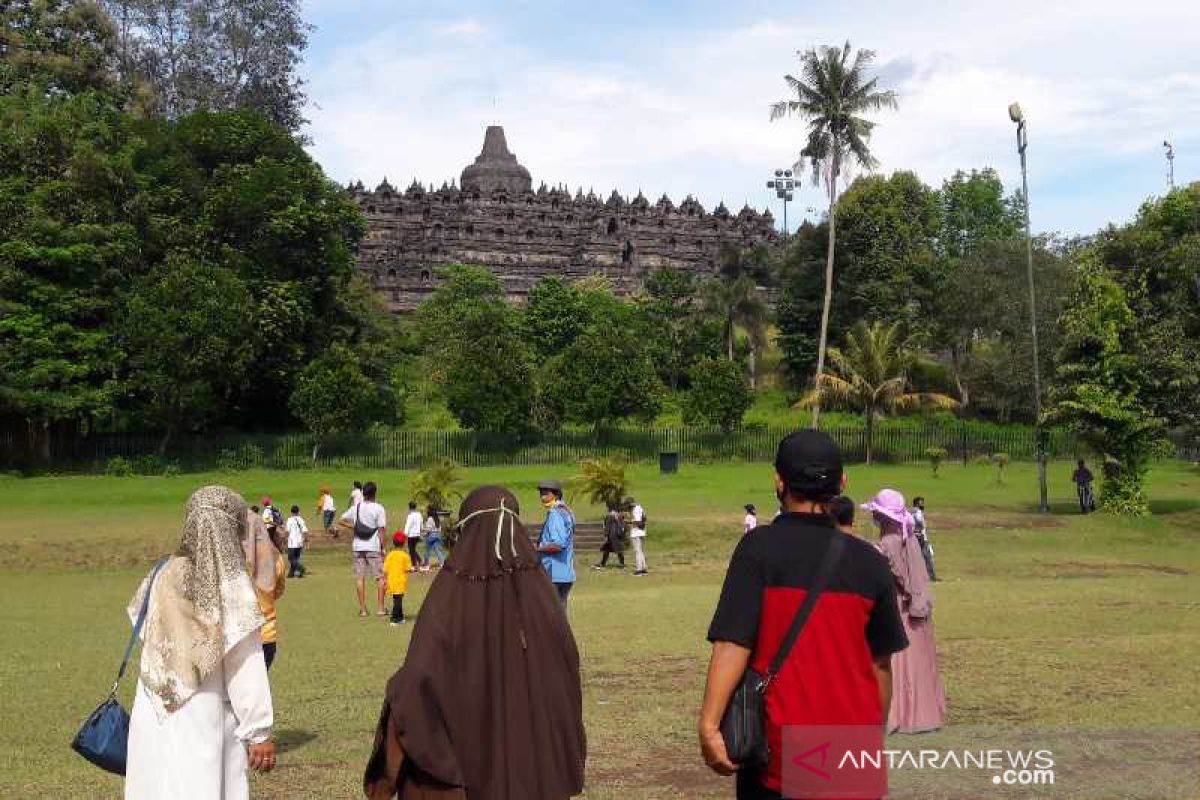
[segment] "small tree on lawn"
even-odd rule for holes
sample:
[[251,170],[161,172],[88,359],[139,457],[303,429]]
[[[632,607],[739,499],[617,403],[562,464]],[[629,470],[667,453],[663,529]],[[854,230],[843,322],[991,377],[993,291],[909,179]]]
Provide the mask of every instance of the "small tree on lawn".
[[934,477],[938,477],[939,468],[942,462],[947,457],[948,452],[945,448],[939,447],[930,447],[923,452],[930,464],[932,471]]
[[1063,340],[1058,355],[1058,368],[1047,421],[1067,424],[1079,434],[1083,442],[1102,457],[1104,478],[1100,499],[1102,509],[1113,513],[1136,516],[1149,514],[1149,506],[1143,492],[1143,481],[1151,459],[1165,448],[1164,425],[1141,400],[1149,376],[1136,356],[1136,320],[1123,287],[1090,254],[1084,258],[1068,309],[1061,319]]
[[437,510],[447,510],[452,501],[463,498],[459,487],[463,481],[462,467],[451,459],[442,459],[426,466],[414,475],[410,488],[411,498],[421,506],[430,506]]
[[580,465],[580,473],[571,480],[571,487],[592,503],[605,506],[618,503],[628,490],[628,481],[626,475],[626,465],[622,460],[610,458],[595,458],[582,461]]
[[312,459],[315,464],[321,448],[332,435],[363,430],[373,421],[396,422],[403,414],[403,406],[392,387],[378,388],[360,369],[352,352],[343,345],[333,345],[319,358],[307,365],[298,377],[289,401],[290,410],[305,426],[314,437]]
[[724,359],[704,358],[689,371],[691,388],[685,396],[683,406],[683,417],[686,424],[691,425],[706,423],[718,426],[727,433],[740,425],[745,413],[753,403],[753,394],[743,371],[737,362]]

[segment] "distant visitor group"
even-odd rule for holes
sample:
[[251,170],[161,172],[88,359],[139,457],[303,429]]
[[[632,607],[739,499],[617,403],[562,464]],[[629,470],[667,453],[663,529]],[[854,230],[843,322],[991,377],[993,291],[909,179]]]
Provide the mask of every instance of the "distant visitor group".
[[[445,509],[409,502],[402,524],[392,531],[375,482],[355,482],[341,515],[329,487],[322,487],[315,504],[319,524],[330,539],[347,536],[359,616],[371,616],[368,581],[374,582],[374,613],[397,626],[407,624],[404,601],[411,575],[433,572],[402,664],[386,687],[373,743],[364,741],[363,792],[369,798],[461,798],[465,800],[563,800],[583,791],[586,750],[579,657],[567,607],[575,583],[576,519],[557,480],[543,480],[537,486],[544,518],[536,539],[527,530],[516,495],[501,486],[485,486],[468,493],[453,521]],[[701,756],[712,771],[734,776],[737,798],[789,797],[782,742],[784,728],[814,724],[866,726],[898,733],[932,731],[943,725],[946,704],[937,664],[930,585],[936,578],[923,501],[885,488],[860,508],[842,494],[846,478],[838,446],[824,434],[803,430],[780,441],[774,463],[779,512],[761,525],[756,507],[748,503],[708,633],[711,655],[697,726]],[[249,797],[248,770],[271,771],[278,758],[272,734],[274,711],[268,671],[280,657],[276,605],[288,580],[305,578],[304,552],[311,532],[297,504],[286,513],[267,495],[252,507],[229,488],[207,485],[187,502],[180,546],[142,581],[129,606],[130,621],[141,624],[142,651],[127,741],[124,796],[133,800],[233,800]],[[597,570],[624,567],[627,544],[634,545],[634,576],[647,577],[647,510],[631,496],[607,503]],[[874,544],[851,533],[856,507],[869,513],[880,534]],[[806,691],[803,677],[818,674],[826,684],[820,692]],[[744,711],[750,701],[762,703],[761,719]]]

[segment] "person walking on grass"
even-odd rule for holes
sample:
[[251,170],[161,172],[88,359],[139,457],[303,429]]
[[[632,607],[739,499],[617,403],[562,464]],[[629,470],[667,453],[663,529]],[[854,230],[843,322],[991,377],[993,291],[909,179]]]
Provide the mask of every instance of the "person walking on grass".
[[744,506],[745,514],[743,524],[743,536],[758,526],[758,520],[755,504],[747,504]]
[[933,582],[938,581],[934,561],[934,553],[928,533],[925,517],[925,505],[923,497],[914,497],[912,515],[914,523],[914,534],[918,541],[929,578]]
[[306,569],[301,562],[302,554],[306,544],[309,532],[305,521],[301,515],[299,506],[293,505],[291,509],[291,514],[286,523],[288,558],[290,565],[288,572],[288,578],[294,577],[303,578],[306,573]]
[[911,645],[893,659],[893,691],[888,718],[888,731],[907,734],[934,731],[942,726],[946,707],[943,688],[939,675],[932,616],[933,600],[928,587],[929,579],[919,545],[913,532],[914,522],[905,505],[903,495],[893,489],[883,489],[862,509],[870,511],[880,530],[879,549],[887,559],[894,582],[893,591],[897,598],[906,637]]
[[326,535],[337,538],[338,534],[334,527],[334,523],[336,512],[336,505],[329,487],[322,485],[317,504],[317,512],[322,521],[323,527]]
[[443,539],[437,509],[432,506],[428,506],[423,525],[423,532],[425,539],[425,550],[423,571],[428,572],[436,558],[438,569],[444,565],[447,555],[447,551]]
[[1081,513],[1085,514],[1095,511],[1096,507],[1092,485],[1094,477],[1083,459],[1079,459],[1077,463],[1077,469],[1073,472],[1072,481],[1076,484],[1078,501]]
[[635,567],[634,576],[644,576],[648,574],[645,552],[646,522],[646,513],[642,506],[632,497],[625,497],[624,507],[629,510],[629,536],[633,544],[635,555]]
[[147,592],[150,596],[143,630],[138,679],[130,716],[124,800],[243,800],[249,797],[248,768],[266,773],[276,766],[276,748],[272,741],[273,705],[260,634],[264,621],[242,549],[252,519],[243,498],[224,486],[206,486],[193,493],[187,503],[180,544],[153,581],[146,576],[127,609],[130,622],[135,623]]
[[422,533],[422,516],[415,501],[410,500],[408,504],[408,510],[403,529],[406,539],[408,551],[410,558],[410,571],[420,567],[423,563],[416,548],[420,544]]
[[412,570],[412,564],[411,559],[406,549],[406,536],[403,531],[397,531],[393,537],[393,548],[384,561],[383,570],[386,580],[387,590],[392,598],[392,605],[390,623],[393,626],[403,625],[406,621],[403,610],[403,600],[406,592],[409,574]]
[[386,616],[386,583],[382,581],[383,541],[387,527],[386,508],[376,501],[377,487],[374,482],[367,482],[362,488],[362,502],[348,509],[341,519],[352,529],[352,564],[360,617],[368,616],[366,601],[366,584],[368,577],[377,584],[378,616]]
[[543,568],[554,585],[563,609],[567,608],[568,597],[576,579],[574,564],[574,533],[576,522],[573,512],[563,501],[563,492],[561,483],[555,480],[544,480],[537,486],[546,515],[537,546]]
[[271,540],[282,553],[285,545],[284,529],[285,521],[281,511],[274,504],[269,496],[263,496],[261,501],[262,505],[261,517]]
[[605,568],[610,555],[615,554],[618,561],[618,567],[622,569],[625,567],[624,551],[627,531],[621,511],[616,502],[610,501],[607,504],[607,511],[603,522],[604,540],[600,548],[601,558],[599,562],[593,565],[593,569],[600,570]]
[[[821,432],[807,430],[791,434],[780,442],[775,460],[775,490],[785,509],[778,519],[743,536],[733,553],[708,633],[712,651],[697,728],[703,761],[719,775],[737,774],[736,795],[739,800],[777,800],[784,795],[784,730],[803,735],[806,726],[861,726],[879,737],[864,749],[882,749],[883,728],[891,698],[891,663],[893,654],[906,648],[907,641],[896,603],[896,592],[886,559],[869,543],[836,530],[828,507],[844,486],[842,456],[834,441]],[[819,589],[823,588],[800,635],[765,688],[766,734],[770,757],[764,765],[732,762],[720,729],[721,720],[748,667],[766,676],[807,595]]]
[[349,500],[349,506],[352,507],[356,506],[361,503],[364,498],[364,488],[362,482],[356,480],[353,482],[352,489]]

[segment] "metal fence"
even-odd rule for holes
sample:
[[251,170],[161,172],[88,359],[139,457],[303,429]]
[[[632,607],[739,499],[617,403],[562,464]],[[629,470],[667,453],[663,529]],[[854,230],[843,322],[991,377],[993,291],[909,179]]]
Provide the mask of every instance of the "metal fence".
[[[468,467],[570,463],[593,457],[617,457],[634,461],[656,460],[662,452],[678,453],[684,464],[733,461],[770,462],[780,439],[794,429],[751,427],[734,430],[631,428],[604,430],[567,430],[514,434],[467,431],[384,431],[328,438],[314,451],[314,438],[307,434],[265,435],[221,434],[176,438],[161,455],[159,437],[151,434],[103,434],[58,438],[42,457],[55,471],[104,472],[114,458],[124,459],[133,472],[156,473],[168,468],[186,471],[263,469],[284,470],[313,468],[412,469],[440,459],[450,459]],[[1004,451],[1013,460],[1032,460],[1036,449],[1031,428],[1023,426],[1000,426],[968,421],[931,421],[923,425],[904,420],[876,425],[872,457],[882,463],[926,461],[929,448],[945,449],[944,460],[966,462]],[[837,425],[823,429],[837,441],[848,462],[863,462],[866,450],[865,431],[859,426]],[[1067,431],[1050,431],[1046,450],[1052,459],[1076,455],[1077,439]],[[16,441],[0,432],[0,467],[17,468],[23,464],[12,463]]]

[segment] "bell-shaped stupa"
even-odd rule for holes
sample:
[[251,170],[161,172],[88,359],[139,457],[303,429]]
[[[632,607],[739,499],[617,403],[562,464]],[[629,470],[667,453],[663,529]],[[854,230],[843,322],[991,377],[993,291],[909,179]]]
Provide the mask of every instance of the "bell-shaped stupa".
[[481,152],[472,165],[467,166],[462,172],[460,182],[464,191],[476,191],[485,196],[490,196],[498,191],[502,191],[511,196],[525,193],[531,191],[531,177],[529,171],[518,163],[516,156],[509,152],[503,128],[499,126],[489,126],[486,130],[484,144]]

